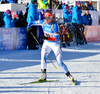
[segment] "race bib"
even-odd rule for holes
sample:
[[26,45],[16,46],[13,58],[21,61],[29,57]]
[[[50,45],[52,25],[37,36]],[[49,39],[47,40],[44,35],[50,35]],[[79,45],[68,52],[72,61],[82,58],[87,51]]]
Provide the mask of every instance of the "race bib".
[[52,38],[54,35],[55,34],[49,33],[44,32],[44,36],[47,37],[48,37]]

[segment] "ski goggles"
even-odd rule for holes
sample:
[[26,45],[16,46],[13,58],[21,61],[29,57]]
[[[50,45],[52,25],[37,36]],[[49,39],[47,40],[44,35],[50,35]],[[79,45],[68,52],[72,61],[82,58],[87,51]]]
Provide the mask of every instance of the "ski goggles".
[[43,18],[48,20],[54,17],[52,17],[52,16],[50,17],[45,17]]

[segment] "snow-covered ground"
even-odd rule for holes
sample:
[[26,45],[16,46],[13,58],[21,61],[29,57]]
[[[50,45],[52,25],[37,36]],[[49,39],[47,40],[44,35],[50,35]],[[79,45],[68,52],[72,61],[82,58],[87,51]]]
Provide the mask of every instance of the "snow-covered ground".
[[41,49],[37,50],[26,50],[8,51],[0,51],[0,94],[100,94],[100,42],[96,42],[94,43],[89,43],[86,45],[81,45],[77,46],[74,44],[73,43],[70,47],[62,48],[63,54],[63,60],[64,62],[68,67],[71,73],[74,77],[77,82],[77,85],[73,85],[65,75],[61,69],[57,64],[53,52],[48,56],[53,60],[54,63],[57,67],[57,69],[55,69],[48,59],[47,67],[48,67],[47,73],[48,79],[56,79],[60,81],[56,82],[52,82],[40,83],[34,84],[22,85],[16,84],[18,83],[29,82],[37,80],[40,77],[41,73],[40,69]]

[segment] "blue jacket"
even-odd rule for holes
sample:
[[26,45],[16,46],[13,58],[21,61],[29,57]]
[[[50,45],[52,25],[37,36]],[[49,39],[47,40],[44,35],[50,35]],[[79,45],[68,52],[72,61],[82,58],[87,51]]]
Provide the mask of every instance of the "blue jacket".
[[61,9],[64,9],[65,7],[64,3],[61,7]]
[[39,13],[37,11],[37,6],[31,3],[30,3],[28,7],[29,7],[27,17],[27,21],[29,24],[32,20],[33,21],[39,20]]
[[46,1],[47,0],[43,0],[44,5]]
[[13,0],[6,0],[9,2],[7,3],[15,3],[15,0],[12,1],[14,2],[11,1]]
[[67,6],[63,5],[62,6],[63,12],[66,12],[65,7]]
[[13,17],[5,13],[3,14],[4,18],[3,19],[4,23],[4,27],[7,28],[15,27],[15,23],[14,19],[11,18]]
[[43,14],[40,12],[39,13],[39,20],[43,20],[44,18]]
[[64,22],[71,22],[72,17],[72,13],[71,15],[70,12],[66,10],[67,11],[63,11],[63,14]]
[[88,25],[92,25],[92,21],[91,14],[88,15],[88,18],[86,15],[86,14],[82,16],[83,22],[83,24]]
[[82,21],[81,10],[77,8],[79,7],[76,6],[74,8],[73,6],[72,18],[72,23],[82,24]]
[[90,10],[95,10],[92,4],[91,6],[90,4],[89,9]]

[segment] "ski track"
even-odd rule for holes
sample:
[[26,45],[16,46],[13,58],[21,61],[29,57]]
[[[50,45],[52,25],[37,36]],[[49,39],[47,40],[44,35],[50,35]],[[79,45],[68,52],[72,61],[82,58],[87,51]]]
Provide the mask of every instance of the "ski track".
[[77,85],[73,85],[66,76],[61,69],[57,64],[54,56],[51,52],[49,56],[57,67],[57,69],[55,69],[48,59],[47,62],[48,62],[47,65],[48,68],[47,73],[47,79],[56,79],[60,81],[54,82],[38,83],[34,84],[22,85],[17,84],[17,83],[21,83],[35,81],[41,76],[40,65],[40,57],[41,49],[40,49],[36,51],[30,50],[12,51],[1,51],[0,56],[0,94],[100,94],[100,43],[98,42],[92,42],[94,43],[89,43],[86,45],[81,45],[77,46],[75,45],[71,45],[71,47],[62,48],[63,54],[63,59],[64,63],[68,66],[68,68],[75,79],[77,83]]

